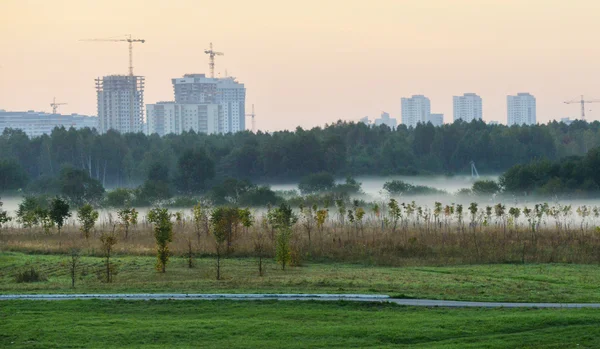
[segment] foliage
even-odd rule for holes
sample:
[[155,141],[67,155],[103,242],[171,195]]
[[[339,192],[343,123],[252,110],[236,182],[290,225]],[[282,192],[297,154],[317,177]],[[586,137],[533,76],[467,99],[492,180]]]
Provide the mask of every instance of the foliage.
[[206,235],[210,234],[209,233],[209,225],[208,210],[203,204],[199,202],[192,209],[192,215],[195,229],[198,240],[200,240],[202,233]]
[[154,233],[157,251],[157,261],[156,268],[164,274],[166,270],[166,265],[169,259],[170,253],[168,244],[173,240],[173,225],[171,221],[171,216],[172,216],[166,208],[155,208],[150,210],[147,216],[149,222],[154,224]]
[[10,191],[15,191],[22,188],[26,185],[28,180],[28,176],[21,166],[18,161],[12,160],[0,160],[0,193]]
[[289,205],[282,204],[277,208],[270,211],[268,218],[272,225],[277,230],[276,245],[276,259],[284,271],[286,266],[290,263],[292,250],[291,252],[290,241],[293,233],[292,226],[299,220]]
[[69,273],[71,277],[71,287],[75,289],[75,283],[77,274],[77,270],[79,265],[80,257],[80,252],[77,248],[72,248],[69,253],[70,257],[68,264]]
[[568,193],[583,196],[588,196],[592,195],[596,196],[600,194],[600,171],[600,147],[591,149],[585,156],[572,156],[553,162],[548,160],[534,161],[529,163],[516,165],[508,169],[500,178],[500,183],[505,190],[510,193],[531,193],[543,195],[558,195]]
[[286,131],[253,134],[248,132],[224,135],[209,135],[190,132],[162,137],[140,134],[122,134],[112,131],[101,134],[89,129],[80,130],[57,128],[49,135],[31,138],[19,130],[6,129],[0,137],[0,160],[16,161],[33,182],[43,176],[57,179],[62,168],[69,166],[83,171],[106,187],[133,187],[147,180],[148,169],[156,162],[162,163],[177,180],[181,174],[191,181],[184,181],[187,190],[194,187],[193,175],[198,175],[200,182],[206,178],[193,164],[180,166],[191,174],[180,172],[179,159],[187,159],[182,155],[202,149],[213,163],[216,177],[257,180],[287,180],[325,171],[335,176],[350,175],[397,175],[467,173],[472,159],[481,173],[494,173],[503,172],[515,164],[529,162],[535,159],[546,159],[553,161],[573,155],[582,155],[589,150],[600,145],[600,123],[577,121],[569,125],[555,122],[545,125],[509,127],[501,125],[488,125],[479,121],[469,123],[457,122],[437,127],[423,124],[411,129],[401,125],[394,131],[385,126],[370,127],[361,123],[340,122],[307,130],[298,127],[294,132]]
[[339,193],[350,196],[351,195],[361,194],[362,192],[361,187],[361,183],[357,182],[352,176],[347,176],[345,182],[345,183],[334,185],[336,186],[332,189],[335,193]]
[[265,207],[271,205],[276,205],[282,202],[283,200],[282,198],[276,195],[276,193],[267,186],[253,186],[252,188],[242,195],[240,197],[238,201],[239,205],[245,206],[258,207]]
[[214,163],[209,157],[204,149],[195,150],[189,149],[184,152],[180,157],[178,161],[178,175],[175,183],[177,187],[182,193],[189,194],[197,194],[204,190],[206,186],[206,182],[212,179],[215,175]]
[[310,194],[323,192],[330,191],[334,188],[335,184],[334,177],[330,173],[324,172],[318,172],[320,173],[311,174],[302,178],[299,183],[298,188],[302,194]]
[[99,212],[94,209],[92,205],[89,204],[85,204],[79,208],[77,212],[77,218],[80,224],[80,229],[84,236],[87,241],[90,235],[91,230],[94,228],[95,224],[99,217]]
[[56,197],[50,202],[49,215],[50,218],[56,225],[58,229],[58,233],[60,234],[62,228],[67,218],[71,216],[69,204],[64,200],[59,197]]
[[61,170],[58,180],[58,185],[59,191],[63,196],[67,198],[69,202],[75,206],[80,206],[86,203],[99,203],[104,195],[104,189],[99,181],[92,178],[85,171],[69,167],[66,167]]
[[172,192],[170,182],[169,169],[165,164],[158,162],[154,162],[148,170],[147,179],[139,189],[139,194],[137,198],[139,203],[148,204],[153,204],[157,202],[171,198]]
[[499,184],[495,181],[491,180],[478,180],[473,184],[471,189],[474,194],[479,195],[491,195],[499,192],[500,188]]
[[18,283],[23,283],[40,282],[47,281],[47,278],[44,276],[33,267],[31,267],[27,269],[17,273],[15,276],[15,281]]
[[104,272],[105,276],[105,282],[110,283],[113,281],[114,267],[111,263],[110,259],[112,255],[113,248],[118,242],[114,227],[111,232],[103,232],[100,237],[101,247],[102,245],[102,250],[105,260],[105,268]]
[[120,225],[124,228],[125,232],[125,239],[127,239],[129,235],[129,228],[131,225],[135,226],[138,221],[138,212],[135,208],[127,207],[117,211],[117,215],[119,219]]
[[400,180],[392,180],[384,183],[383,189],[390,195],[396,196],[401,195],[411,196],[412,195],[424,195],[445,194],[445,192],[431,187],[417,185],[413,185]]
[[211,214],[210,220],[213,227],[213,234],[217,234],[215,237],[218,246],[221,242],[221,237],[223,237],[225,243],[226,241],[226,251],[229,255],[233,247],[233,243],[238,234],[238,230],[242,221],[242,211],[236,207],[223,206],[215,208]]
[[9,215],[7,211],[3,210],[3,203],[4,202],[0,201],[0,232],[1,232],[3,225],[11,221],[12,219]]
[[218,184],[213,186],[209,194],[210,198],[215,205],[237,204],[241,196],[242,196],[254,188],[253,184],[247,180],[239,180],[232,178],[228,178]]
[[104,205],[105,207],[116,208],[120,208],[125,207],[133,203],[135,196],[135,190],[130,189],[126,188],[117,188],[107,192],[105,196]]
[[22,224],[26,228],[30,228],[34,226],[39,224],[38,212],[40,205],[39,199],[33,196],[26,196],[19,204],[17,211],[17,221]]
[[211,214],[210,219],[210,223],[212,227],[213,236],[216,244],[217,260],[217,273],[216,277],[218,281],[221,277],[220,266],[220,260],[223,250],[223,246],[227,241],[227,251],[229,252],[234,238],[236,235],[238,226],[241,222],[240,209],[233,207],[226,207],[222,206],[214,209]]

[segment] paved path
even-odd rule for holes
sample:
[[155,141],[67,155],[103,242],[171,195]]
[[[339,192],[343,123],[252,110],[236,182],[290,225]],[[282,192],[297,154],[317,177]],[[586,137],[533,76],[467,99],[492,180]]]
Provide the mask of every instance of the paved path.
[[155,294],[52,294],[18,295],[0,295],[0,301],[5,300],[65,300],[88,299],[155,300],[216,300],[220,299],[235,300],[308,300],[337,301],[341,300],[350,301],[377,302],[386,302],[409,306],[462,308],[467,307],[502,308],[600,308],[600,303],[520,303],[498,302],[478,302],[413,299],[399,299],[384,295],[346,294]]

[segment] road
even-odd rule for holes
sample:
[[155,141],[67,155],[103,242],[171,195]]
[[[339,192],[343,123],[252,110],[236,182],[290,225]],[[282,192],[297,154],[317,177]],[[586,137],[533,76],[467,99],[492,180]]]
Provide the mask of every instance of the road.
[[463,308],[469,307],[492,308],[600,308],[600,303],[521,303],[499,302],[476,302],[418,299],[401,299],[383,295],[349,294],[157,294],[54,294],[0,295],[0,301],[5,300],[69,300],[92,299],[127,300],[217,300],[221,299],[230,300],[277,300],[281,301],[304,300],[337,301],[385,302],[408,306]]

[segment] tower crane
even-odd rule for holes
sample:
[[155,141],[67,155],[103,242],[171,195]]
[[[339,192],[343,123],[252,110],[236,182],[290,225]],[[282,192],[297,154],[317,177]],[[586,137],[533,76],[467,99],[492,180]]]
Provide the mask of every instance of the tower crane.
[[56,102],[56,98],[54,96],[53,101],[50,105],[52,108],[52,114],[57,114],[58,110],[58,107],[61,105],[65,105],[68,103],[62,103],[64,102],[58,103]]
[[599,103],[600,101],[600,99],[595,99],[585,100],[583,95],[581,95],[581,99],[580,100],[576,100],[566,101],[563,103],[568,104],[574,104],[579,103],[581,106],[581,120],[584,121],[585,121],[585,104],[588,103]]
[[249,114],[245,114],[245,116],[250,116],[251,118],[252,132],[254,133],[256,131],[255,126],[255,116],[254,104],[252,104],[252,112]]
[[221,56],[225,54],[221,52],[217,52],[213,50],[213,46],[212,41],[209,46],[209,49],[205,50],[204,53],[209,55],[210,61],[209,59],[210,77],[214,79],[214,69],[215,61],[214,63],[215,56],[219,55]]
[[92,41],[115,42],[128,42],[129,46],[129,76],[133,76],[133,43],[137,42],[141,43],[145,43],[145,39],[133,39],[131,34],[127,34],[124,38],[118,38],[96,39],[90,39],[80,40],[83,41]]

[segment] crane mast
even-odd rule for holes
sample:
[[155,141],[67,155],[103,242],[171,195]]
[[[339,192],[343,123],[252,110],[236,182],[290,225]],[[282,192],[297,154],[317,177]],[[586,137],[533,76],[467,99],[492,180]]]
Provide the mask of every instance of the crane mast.
[[600,99],[595,99],[585,100],[583,95],[582,94],[580,100],[576,100],[566,101],[563,103],[568,104],[580,104],[581,106],[581,120],[585,122],[585,104],[588,103],[599,103]]
[[213,50],[213,46],[212,41],[209,45],[209,49],[205,50],[204,53],[209,55],[209,61],[210,77],[214,79],[214,76],[215,56],[219,55],[223,55],[225,54],[221,52],[217,52]]
[[53,101],[50,105],[52,108],[52,114],[57,114],[58,110],[58,107],[61,105],[65,105],[68,103],[62,103],[64,102],[58,103],[56,102],[56,98],[54,96]]
[[256,133],[255,120],[255,116],[256,116],[254,108],[254,104],[252,104],[252,112],[249,114],[245,114],[245,116],[250,116],[251,118],[251,124],[253,134],[255,131]]

